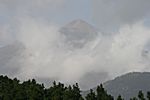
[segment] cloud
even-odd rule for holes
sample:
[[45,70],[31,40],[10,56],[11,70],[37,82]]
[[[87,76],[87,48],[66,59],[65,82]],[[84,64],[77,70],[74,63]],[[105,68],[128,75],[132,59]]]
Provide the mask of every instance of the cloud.
[[[111,64],[116,66],[114,66],[120,74],[123,73],[130,71],[146,71],[146,62],[143,62],[142,52],[146,43],[150,40],[150,34],[149,36],[150,30],[150,29],[145,27],[144,26],[142,23],[137,23],[132,26],[128,25],[126,25],[122,27],[114,38],[110,51],[112,59],[111,60]],[[117,74],[117,72],[114,72],[114,74]]]
[[[25,56],[25,64],[24,62],[22,66],[23,73],[22,71],[23,76],[32,77],[37,75],[38,71],[42,72],[38,69],[43,69],[47,69],[47,67],[50,67],[50,69],[51,70],[50,64],[49,61],[51,61],[51,60],[53,56],[53,51],[54,53],[56,46],[57,48],[57,40],[58,36],[57,27],[56,27],[53,25],[43,24],[43,22],[39,22],[34,20],[35,19],[29,18],[23,18],[25,19],[18,21],[20,22],[17,28],[16,27],[17,32],[16,36],[17,40],[18,41],[22,43],[25,47],[26,49],[23,53]],[[51,77],[50,72],[51,74],[51,71],[45,70],[45,72],[39,73],[41,77],[44,76],[45,73],[46,75]],[[52,67],[54,73],[55,68]],[[49,74],[50,75],[47,75],[47,71],[48,71]],[[34,75],[32,74],[35,73]]]
[[14,35],[10,32],[9,27],[4,26],[0,28],[0,47],[7,44],[7,45],[13,42],[13,40],[14,40],[12,35]]
[[86,72],[84,72],[86,68],[90,65],[91,65],[93,59],[88,55],[86,56],[84,49],[79,51],[75,51],[71,52],[66,46],[63,46],[63,41],[61,36],[59,32],[57,31],[59,30],[57,26],[51,25],[38,21],[35,20],[31,18],[25,18],[22,20],[20,20],[20,22],[17,28],[16,27],[17,32],[16,36],[17,40],[18,41],[25,45],[26,50],[22,52],[25,55],[24,62],[21,67],[22,69],[19,76],[23,78],[24,77],[37,77],[35,76],[42,77],[51,78],[55,77],[58,79],[65,81],[72,82],[73,80],[77,80]]
[[141,1],[141,0],[109,0],[94,0],[92,1],[93,9],[92,11],[93,15],[93,19],[98,26],[99,24],[99,29],[103,30],[101,31],[114,30],[114,28],[118,28],[117,29],[121,26],[125,24],[132,24],[136,23],[136,22],[144,19],[149,13],[150,6],[150,1],[148,0]]
[[76,50],[69,50],[67,46],[63,46],[63,41],[61,36],[59,32],[58,33],[59,27],[52,25],[48,25],[42,22],[39,22],[31,18],[26,19],[22,20],[17,30],[18,30],[17,39],[25,45],[26,50],[23,52],[25,56],[24,61],[21,66],[22,69],[18,75],[23,78],[26,77],[32,77],[55,78],[62,81],[67,82],[71,82],[80,81],[80,77],[81,78],[88,73],[106,73],[108,79],[112,78],[123,73],[134,71],[145,71],[147,62],[143,62],[143,58],[142,53],[145,46],[150,39],[150,30],[144,26],[142,22],[135,24],[131,25],[125,25],[120,28],[116,35],[107,35],[99,33],[99,37],[91,43],[88,44],[83,48]]

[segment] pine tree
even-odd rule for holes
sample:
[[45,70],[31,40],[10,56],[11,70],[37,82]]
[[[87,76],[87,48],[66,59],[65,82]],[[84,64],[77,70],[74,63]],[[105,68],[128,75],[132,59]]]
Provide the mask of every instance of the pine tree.
[[135,97],[131,98],[129,99],[131,100],[139,100]]
[[148,90],[147,95],[148,100],[150,100],[150,90],[149,92]]
[[80,93],[81,92],[79,87],[77,82],[74,86],[73,84],[73,88],[74,98],[73,96],[74,99],[72,100],[83,100],[83,99]]
[[144,95],[142,91],[139,91],[138,96],[139,99],[141,100],[145,100]]
[[96,96],[92,89],[90,89],[90,93],[86,95],[88,96],[84,97],[87,99],[85,100],[96,100]]
[[117,100],[124,100],[121,96],[120,94],[117,98]]
[[97,95],[96,96],[97,100],[113,100],[113,97],[112,96],[107,94],[107,90],[106,92],[105,89],[104,89],[102,84],[101,83],[98,87],[97,85],[97,89],[96,92],[97,90]]

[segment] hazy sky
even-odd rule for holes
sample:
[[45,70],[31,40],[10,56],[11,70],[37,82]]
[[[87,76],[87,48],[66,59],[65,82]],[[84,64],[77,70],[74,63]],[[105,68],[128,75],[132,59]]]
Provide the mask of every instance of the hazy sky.
[[69,21],[76,19],[83,19],[89,21],[91,20],[91,1],[89,0],[25,0],[27,1],[21,0],[12,0],[14,1],[8,0],[2,0],[0,1],[1,3],[0,5],[1,9],[1,20],[0,18],[1,23],[5,23],[11,20],[14,20],[15,17],[20,17],[29,16],[37,19],[41,19],[46,21],[51,22],[58,24],[64,24],[68,22]]
[[[83,80],[86,75],[88,76],[88,80],[93,78],[91,74],[95,73],[94,77],[98,77],[95,75],[102,75],[100,81],[102,81],[114,78],[114,77],[128,72],[135,71],[150,71],[149,65],[150,55],[150,0],[0,0],[0,73],[9,75],[13,77],[17,76],[22,79],[38,77],[43,78],[51,78],[60,80],[66,82],[73,82]],[[98,36],[93,41],[89,41],[83,48],[79,49],[70,50],[68,45],[62,46],[65,44],[60,34],[59,29],[75,19],[81,19],[94,26],[98,32]],[[97,80],[94,84],[96,84]]]

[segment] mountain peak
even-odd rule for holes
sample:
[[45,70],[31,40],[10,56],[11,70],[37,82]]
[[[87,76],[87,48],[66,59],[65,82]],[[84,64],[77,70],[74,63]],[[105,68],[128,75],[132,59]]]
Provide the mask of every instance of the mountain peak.
[[72,29],[80,31],[83,31],[86,32],[84,31],[88,32],[92,32],[96,33],[96,29],[91,25],[89,24],[85,21],[81,19],[77,19],[75,20],[74,20],[63,27],[62,29]]
[[79,19],[75,20],[74,20],[67,25],[76,26],[81,25],[85,26],[83,25],[89,25],[86,21]]
[[60,29],[60,33],[62,34],[65,39],[65,42],[67,43],[64,43],[76,48],[80,48],[85,47],[83,46],[87,44],[85,43],[87,43],[94,40],[97,36],[98,34],[95,28],[91,25],[84,21],[80,19],[76,19],[78,20],[74,20],[66,25]]

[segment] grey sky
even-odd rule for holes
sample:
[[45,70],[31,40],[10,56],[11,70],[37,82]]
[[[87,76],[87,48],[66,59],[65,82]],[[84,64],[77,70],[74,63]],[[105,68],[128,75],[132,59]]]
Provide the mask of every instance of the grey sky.
[[148,0],[92,0],[93,7],[92,13],[93,11],[93,19],[96,24],[100,26],[99,27],[100,29],[105,31],[106,30],[114,30],[114,28],[118,28],[123,25],[126,24],[132,25],[133,24],[139,21],[145,20],[150,18],[150,11],[149,13],[150,7],[150,1]]

